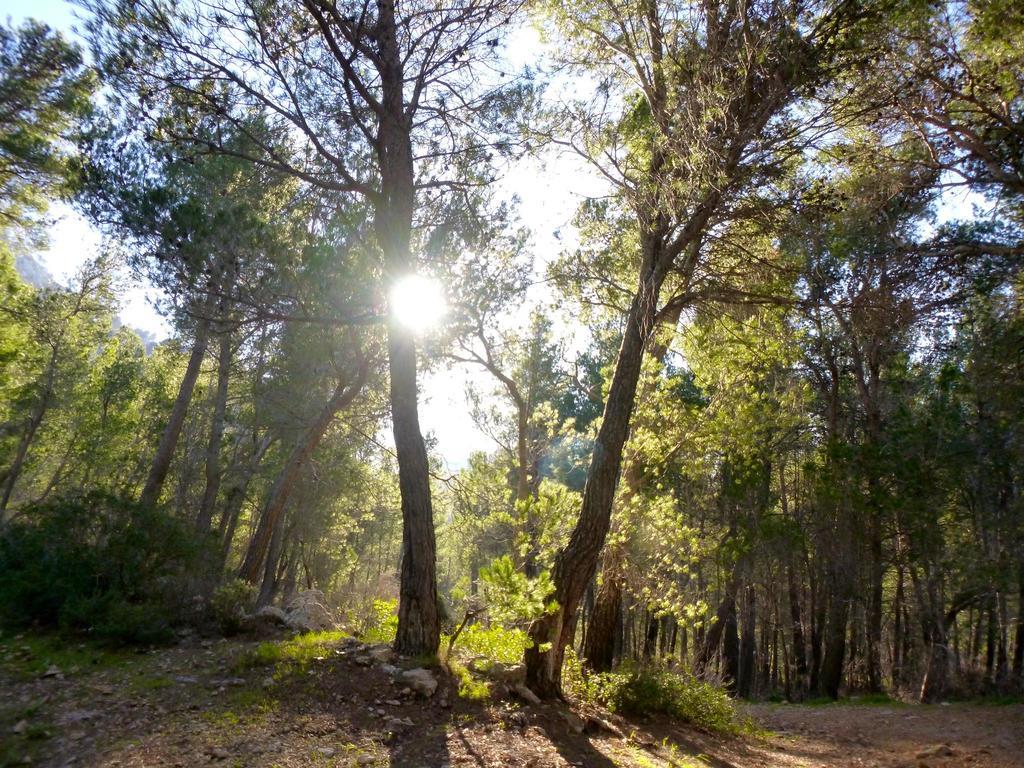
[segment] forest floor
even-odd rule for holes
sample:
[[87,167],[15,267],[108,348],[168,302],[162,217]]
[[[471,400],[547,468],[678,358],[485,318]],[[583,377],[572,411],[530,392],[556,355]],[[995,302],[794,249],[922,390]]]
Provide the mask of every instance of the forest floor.
[[0,765],[85,766],[404,766],[428,768],[519,766],[738,768],[853,766],[928,768],[1024,766],[1024,705],[953,704],[936,706],[831,704],[822,706],[750,705],[743,709],[760,730],[756,735],[722,738],[662,720],[629,721],[606,713],[581,711],[573,715],[561,704],[532,705],[495,697],[478,700],[459,694],[457,681],[438,674],[442,684],[430,700],[403,695],[380,666],[346,650],[336,637],[258,645],[254,642],[185,640],[177,646],[141,653],[108,653],[87,645],[60,646],[53,638],[27,635],[0,640]]

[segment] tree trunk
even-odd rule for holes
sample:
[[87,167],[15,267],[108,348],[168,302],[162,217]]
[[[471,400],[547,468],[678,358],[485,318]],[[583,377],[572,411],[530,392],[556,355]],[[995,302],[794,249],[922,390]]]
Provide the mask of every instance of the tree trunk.
[[792,644],[795,668],[797,697],[799,697],[805,689],[807,672],[807,661],[799,592],[794,569],[791,565],[787,570],[788,584],[788,593],[792,633]]
[[[618,567],[607,561],[608,556],[613,555],[613,550],[606,551],[606,565],[604,569],[604,577],[598,590],[584,643],[583,658],[587,666],[593,671],[604,672],[612,670],[615,658],[615,634],[618,626],[621,607],[621,583],[618,574]],[[612,548],[617,551],[618,547]]]
[[825,636],[825,647],[819,675],[819,688],[821,693],[837,700],[842,680],[846,646],[846,638],[849,610],[849,601],[844,590],[835,586],[831,592]]
[[303,468],[338,412],[349,405],[363,387],[368,369],[363,363],[354,380],[347,385],[339,384],[333,395],[310,426],[295,444],[269,496],[239,572],[239,577],[255,584],[261,577],[261,567],[267,554],[273,532],[284,509]]
[[208,344],[208,322],[202,319],[197,325],[195,337],[187,366],[169,419],[162,434],[140,497],[140,505],[153,506],[158,500],[168,473],[179,438],[184,425],[194,389]]
[[218,358],[217,383],[214,400],[214,405],[206,454],[205,471],[206,484],[196,521],[196,529],[202,533],[209,532],[221,481],[221,470],[220,461],[229,381],[232,358],[231,334],[225,330],[221,332]]
[[230,551],[242,506],[245,500],[248,487],[260,464],[264,455],[274,440],[269,431],[260,442],[242,472],[242,476],[235,481],[227,492],[218,531],[218,535],[221,542],[220,564],[222,568],[226,564]]
[[649,237],[644,249],[646,254],[638,288],[626,320],[621,346],[585,485],[580,515],[569,542],[557,555],[553,572],[557,609],[534,623],[531,629],[532,646],[526,653],[527,683],[539,696],[552,697],[560,696],[561,672],[565,650],[572,639],[572,632],[579,603],[595,571],[600,553],[609,529],[611,512],[645,347],[654,325],[660,289],[665,276],[664,270],[656,268],[661,245],[657,238]]
[[60,351],[60,344],[53,344],[43,379],[43,387],[35,409],[30,417],[20,440],[12,463],[6,474],[2,496],[0,500],[0,524],[2,522],[16,483],[20,476],[30,447],[52,402],[55,389],[57,367]]
[[[403,528],[399,611],[395,650],[406,655],[435,654],[439,646],[440,630],[436,583],[436,546],[427,455],[418,420],[417,371],[416,347],[412,330],[400,326],[392,311],[387,327],[389,356],[391,417],[399,475]],[[410,118],[405,109],[403,58],[398,39],[394,0],[378,0],[376,24],[381,94],[377,148],[381,177],[381,196],[375,207],[375,231],[383,256],[388,287],[409,274],[413,266],[410,249],[413,212],[415,204],[415,185]]]
[[754,680],[755,664],[756,624],[756,592],[752,586],[748,586],[745,591],[744,605],[739,653],[739,672],[737,688],[738,695],[742,698],[750,699]]

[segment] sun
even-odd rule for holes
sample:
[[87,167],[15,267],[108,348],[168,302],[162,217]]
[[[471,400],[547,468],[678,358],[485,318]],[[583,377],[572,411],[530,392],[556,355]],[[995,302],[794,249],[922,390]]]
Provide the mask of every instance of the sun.
[[389,295],[389,309],[394,319],[400,324],[414,331],[423,332],[437,327],[446,314],[448,309],[444,291],[440,282],[435,279],[416,274],[410,274],[399,279],[392,288]]

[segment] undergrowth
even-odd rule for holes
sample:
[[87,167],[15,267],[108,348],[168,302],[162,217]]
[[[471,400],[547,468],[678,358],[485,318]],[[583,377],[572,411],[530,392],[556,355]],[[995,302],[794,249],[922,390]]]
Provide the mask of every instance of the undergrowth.
[[661,714],[711,732],[722,734],[736,734],[747,731],[751,727],[738,715],[734,703],[723,688],[699,679],[686,671],[670,670],[660,667],[629,664],[609,673],[586,674],[574,656],[568,658],[563,677],[567,691],[576,698],[598,702],[613,711],[640,716]]
[[273,666],[303,671],[309,667],[312,662],[325,658],[332,653],[336,645],[348,635],[342,631],[324,631],[303,634],[287,640],[266,642],[262,643],[252,650],[242,655],[233,665],[237,672],[264,666]]

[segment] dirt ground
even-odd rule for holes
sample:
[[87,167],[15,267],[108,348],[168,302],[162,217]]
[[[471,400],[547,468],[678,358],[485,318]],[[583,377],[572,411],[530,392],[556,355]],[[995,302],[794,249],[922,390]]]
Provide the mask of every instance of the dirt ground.
[[404,766],[428,768],[519,766],[538,768],[577,766],[643,768],[743,768],[845,766],[928,768],[1024,766],[1024,706],[814,706],[754,705],[744,710],[769,736],[717,738],[680,724],[657,721],[631,722],[607,713],[568,711],[562,704],[529,705],[518,700],[494,696],[482,702],[458,696],[456,681],[442,677],[440,689],[428,700],[402,693],[381,668],[340,647],[326,647],[300,664],[248,664],[255,642],[187,640],[178,646],[142,654],[105,655],[81,646],[66,652],[28,638],[0,639],[0,766],[280,766]]

